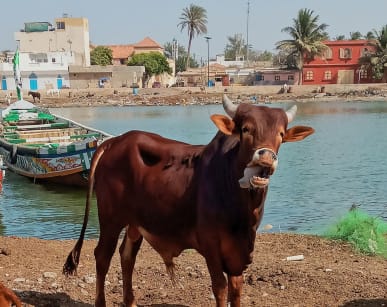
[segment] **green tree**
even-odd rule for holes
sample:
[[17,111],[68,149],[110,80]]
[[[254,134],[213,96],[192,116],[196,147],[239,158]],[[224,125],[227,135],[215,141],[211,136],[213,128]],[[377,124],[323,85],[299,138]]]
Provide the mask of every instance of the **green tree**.
[[338,41],[345,40],[345,35],[337,35],[334,40]]
[[358,31],[354,31],[356,32],[350,32],[350,40],[359,40],[364,36]]
[[368,31],[366,35],[363,37],[367,40],[371,40],[376,39],[376,37],[373,31]]
[[112,56],[112,51],[110,48],[103,46],[97,46],[97,47],[93,49],[90,53],[90,57],[91,65],[100,65],[104,66],[113,64],[112,63],[113,55]]
[[318,15],[314,16],[314,10],[302,9],[298,12],[297,18],[293,19],[293,26],[289,26],[282,29],[282,32],[288,33],[292,38],[288,40],[283,40],[276,43],[276,48],[285,51],[289,56],[297,59],[297,67],[299,71],[299,85],[302,80],[302,71],[305,57],[312,57],[316,55],[321,55],[326,48],[322,41],[328,39],[328,34],[324,31],[328,26],[326,23],[318,24],[319,19]]
[[[187,57],[188,56],[187,52],[184,47],[185,46],[179,45],[178,44],[178,49],[176,63],[175,62],[176,68],[175,66],[176,73],[179,72],[186,71],[186,67]],[[167,57],[171,59],[172,59],[172,54],[173,44],[172,42],[168,42],[164,44],[164,51]],[[194,68],[199,66],[199,65],[195,59],[191,56],[190,55],[189,63],[189,67],[193,67]]]
[[203,34],[207,34],[207,13],[205,9],[196,5],[192,4],[188,7],[183,9],[183,11],[180,17],[180,21],[177,26],[180,27],[181,33],[186,27],[188,34],[188,45],[186,63],[186,69],[188,69],[190,62],[190,54],[192,41],[194,37]]
[[237,58],[242,56],[246,54],[246,44],[244,38],[243,40],[242,34],[234,34],[234,36],[229,36],[227,37],[228,41],[228,43],[225,48],[224,52],[225,56],[225,59],[235,61],[236,59]]
[[147,53],[143,53],[135,54],[129,61],[127,65],[130,66],[144,66],[145,70],[143,82],[143,87],[148,87],[148,84],[151,77],[155,75],[159,75],[165,73],[171,74],[172,70],[168,62],[166,57],[162,54],[158,52],[151,52]]
[[256,61],[273,61],[273,53],[266,50],[260,53],[257,53],[257,55],[254,55],[254,52],[250,53],[251,58],[255,60]]
[[375,39],[369,40],[369,44],[375,48],[375,52],[370,52],[364,56],[359,59],[359,63],[366,69],[371,68],[372,72],[372,77],[377,80],[381,80],[385,82],[385,72],[387,65],[387,24],[382,27],[380,31],[374,30]]

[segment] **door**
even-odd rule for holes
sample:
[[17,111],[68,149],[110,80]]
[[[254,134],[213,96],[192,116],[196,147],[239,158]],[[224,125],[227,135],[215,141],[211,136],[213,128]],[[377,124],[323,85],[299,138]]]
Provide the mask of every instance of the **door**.
[[29,77],[29,81],[30,89],[33,90],[37,90],[38,88],[38,84],[37,75],[35,73],[31,73]]
[[353,84],[354,82],[354,70],[339,70],[338,73],[338,77],[337,84]]
[[63,83],[63,79],[61,75],[58,75],[57,78],[57,87],[58,89],[62,89]]
[[8,89],[7,86],[7,81],[5,76],[3,76],[2,79],[2,90],[7,90]]

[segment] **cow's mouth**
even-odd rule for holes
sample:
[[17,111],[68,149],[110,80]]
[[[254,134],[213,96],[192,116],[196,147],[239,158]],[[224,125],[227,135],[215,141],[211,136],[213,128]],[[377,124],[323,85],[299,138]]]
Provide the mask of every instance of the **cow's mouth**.
[[272,172],[271,168],[263,166],[256,165],[254,166],[246,167],[244,171],[244,175],[239,181],[240,187],[243,188],[251,188],[255,189],[262,188],[266,187],[269,183],[269,179]]

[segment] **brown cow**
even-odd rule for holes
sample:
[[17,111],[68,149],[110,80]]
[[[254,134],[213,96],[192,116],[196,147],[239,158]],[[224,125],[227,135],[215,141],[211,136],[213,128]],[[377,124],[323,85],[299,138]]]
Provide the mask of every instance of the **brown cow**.
[[0,284],[0,307],[7,307],[11,306],[22,307],[21,302],[20,300],[12,290],[6,287],[1,283]]
[[97,280],[95,306],[106,306],[104,288],[105,278],[121,232],[126,226],[126,233],[120,248],[123,283],[124,306],[135,306],[135,301],[132,286],[132,277],[136,256],[144,237],[164,260],[168,271],[173,277],[173,258],[178,256],[184,249],[194,248],[205,258],[210,275],[217,306],[226,306],[227,297],[233,306],[239,306],[242,286],[242,273],[251,262],[256,232],[261,220],[270,177],[276,169],[278,151],[281,143],[300,141],[315,131],[310,127],[298,126],[287,129],[287,125],[295,116],[296,106],[286,112],[282,109],[248,104],[234,105],[224,94],[223,101],[224,109],[229,116],[213,115],[211,119],[220,130],[208,145],[191,145],[168,139],[152,133],[132,131],[102,143],[93,156],[84,221],[79,240],[69,255],[63,269],[65,275],[76,273],[87,223],[91,196],[94,187],[97,199],[100,228],[100,238],[95,251]]

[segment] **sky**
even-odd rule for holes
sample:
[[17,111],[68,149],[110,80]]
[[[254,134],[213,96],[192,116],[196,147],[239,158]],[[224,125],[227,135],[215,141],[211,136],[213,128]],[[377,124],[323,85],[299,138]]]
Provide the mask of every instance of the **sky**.
[[[329,24],[327,31],[332,39],[340,34],[348,37],[350,32],[360,31],[363,35],[374,29],[379,30],[387,23],[387,0],[370,0],[366,1],[354,0],[228,0],[166,0],[162,1],[150,0],[133,1],[127,0],[64,0],[60,1],[46,0],[20,0],[16,1],[8,1],[1,7],[2,15],[0,21],[0,50],[16,50],[16,44],[14,37],[14,33],[24,28],[24,23],[37,21],[54,23],[54,19],[61,17],[66,14],[71,17],[84,17],[88,19],[91,43],[95,45],[134,44],[148,36],[161,45],[176,39],[187,51],[188,43],[188,34],[186,29],[181,32],[178,26],[183,9],[193,4],[203,7],[207,12],[207,34],[193,38],[191,54],[200,64],[201,60],[206,61],[209,48],[210,58],[223,53],[229,37],[240,34],[247,40],[254,50],[275,52],[275,42],[291,37],[281,31],[284,27],[293,25],[293,21],[299,10],[305,8],[313,10],[315,15],[319,15],[319,22]],[[204,36],[211,37],[207,46]]]

